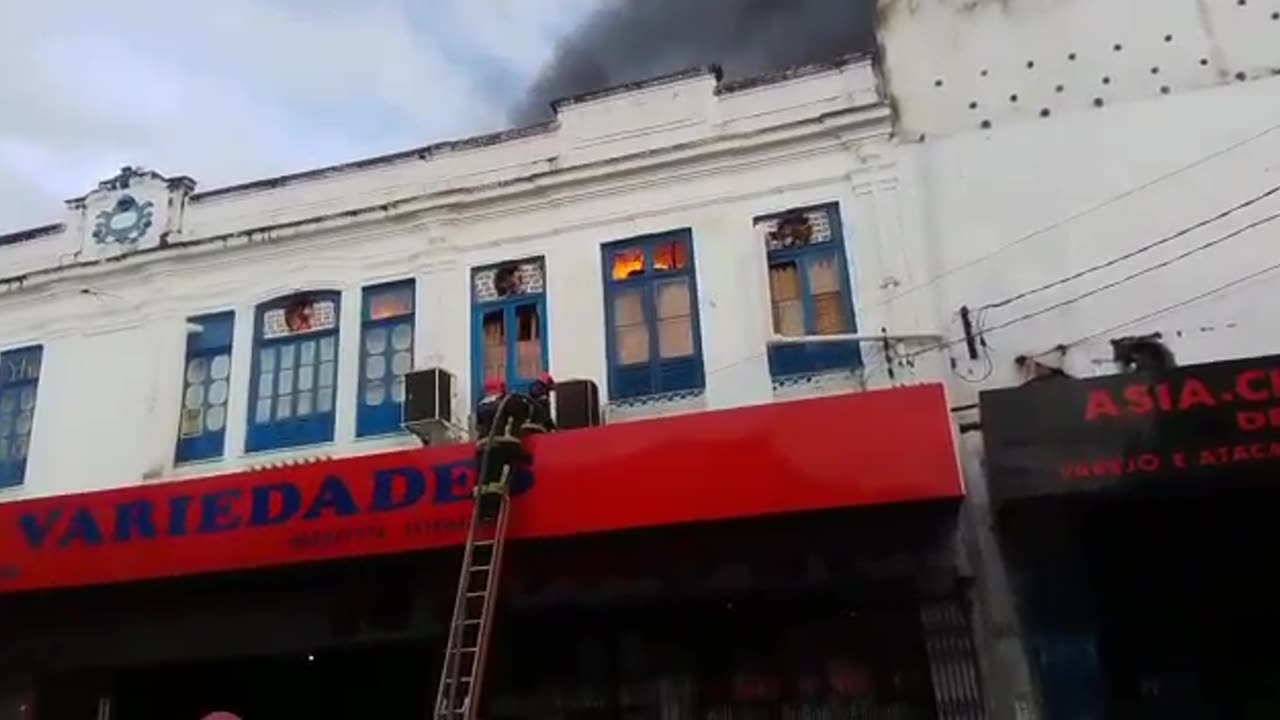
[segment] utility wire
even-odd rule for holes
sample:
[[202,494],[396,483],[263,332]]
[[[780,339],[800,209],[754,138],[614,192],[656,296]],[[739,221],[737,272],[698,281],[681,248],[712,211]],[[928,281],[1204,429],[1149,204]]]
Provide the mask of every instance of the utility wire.
[[1280,192],[1280,184],[1214,215],[1182,228],[1159,239],[1051,282],[1020,292],[1001,300],[979,306],[979,310],[997,309],[1034,295],[1063,285],[1095,272],[1105,269],[1169,243],[1192,232],[1236,213]]
[[[1275,213],[1198,246],[1166,260],[1059,302],[1013,318],[981,330],[984,334],[1000,330],[1075,303],[1081,300],[1121,285],[1133,279],[1170,265],[1184,258],[1209,248],[1257,227],[1280,219],[1280,213]],[[1170,311],[1186,304],[1190,304],[1280,268],[1280,262],[1241,277],[1226,284],[1167,307],[1130,320],[1069,343],[1076,344]],[[867,373],[876,372],[887,367],[889,362],[903,362],[928,353],[945,350],[966,340],[962,337],[942,341],[895,357],[877,365],[864,368]]]
[[992,332],[1072,304],[1125,283],[1154,271],[1167,267],[1181,260],[1220,244],[1243,233],[1279,219],[1280,211],[1249,223],[1242,227],[1206,242],[1158,263],[1146,267],[1110,282],[1103,284],[1070,298],[1015,317],[988,328],[986,332]]
[[1071,347],[1124,328],[1186,307],[1238,286],[1246,284],[1270,273],[1280,270],[1280,262],[1278,262],[1234,279],[1228,282],[1201,293],[1184,299],[1161,308],[1079,338],[1065,345],[1065,347]]
[[1243,139],[1124,191],[1014,239],[983,255],[941,272],[922,283],[912,286],[882,301],[873,307],[887,304],[929,287],[954,274],[973,267],[1026,242],[1067,225],[1077,220],[1139,193],[1166,180],[1196,168],[1210,161],[1260,139],[1280,128],[1279,122]]

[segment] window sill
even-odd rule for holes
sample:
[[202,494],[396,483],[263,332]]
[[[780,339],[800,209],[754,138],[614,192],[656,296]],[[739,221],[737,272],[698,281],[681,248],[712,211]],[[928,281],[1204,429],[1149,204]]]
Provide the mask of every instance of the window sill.
[[406,449],[421,447],[421,442],[416,436],[409,432],[402,429],[390,432],[363,436],[358,436],[353,439],[353,444],[361,446],[361,451],[377,450]]
[[15,498],[23,496],[28,487],[25,483],[19,483],[17,484],[0,486],[0,498]]
[[702,411],[706,409],[706,398],[705,389],[700,388],[674,392],[609,401],[605,408],[606,422],[612,423],[669,416]]
[[865,379],[862,367],[852,371],[845,369],[837,369],[777,377],[771,379],[774,400],[788,400],[865,390]]

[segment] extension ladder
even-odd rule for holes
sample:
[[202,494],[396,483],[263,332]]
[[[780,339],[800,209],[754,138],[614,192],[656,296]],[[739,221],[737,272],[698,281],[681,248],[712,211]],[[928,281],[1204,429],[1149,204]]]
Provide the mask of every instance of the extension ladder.
[[[434,711],[434,720],[476,720],[480,700],[491,626],[497,594],[510,501],[507,491],[498,495],[500,503],[495,517],[490,520],[483,519],[481,498],[477,496],[465,546],[461,571]],[[503,484],[507,483],[509,469],[504,469]]]

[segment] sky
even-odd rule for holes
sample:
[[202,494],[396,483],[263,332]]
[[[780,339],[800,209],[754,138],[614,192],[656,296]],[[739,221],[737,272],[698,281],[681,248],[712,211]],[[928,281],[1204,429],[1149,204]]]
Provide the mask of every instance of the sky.
[[168,175],[190,175],[202,190],[505,128],[510,109],[552,57],[556,46],[601,0],[46,0],[0,3],[0,149],[0,233],[62,220],[65,199],[82,195],[126,165],[144,166]]

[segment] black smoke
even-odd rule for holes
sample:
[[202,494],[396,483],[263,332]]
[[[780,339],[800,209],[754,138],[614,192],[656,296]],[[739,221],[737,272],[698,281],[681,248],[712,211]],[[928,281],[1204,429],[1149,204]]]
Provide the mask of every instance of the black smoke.
[[604,0],[604,4],[558,47],[555,54],[510,115],[519,126],[550,117],[552,100],[706,64],[719,63],[728,79],[758,75],[796,65],[824,61],[846,53],[871,49],[874,43],[872,24],[874,0]]

